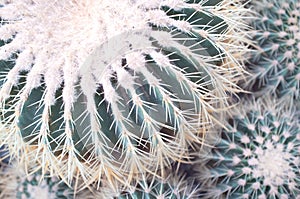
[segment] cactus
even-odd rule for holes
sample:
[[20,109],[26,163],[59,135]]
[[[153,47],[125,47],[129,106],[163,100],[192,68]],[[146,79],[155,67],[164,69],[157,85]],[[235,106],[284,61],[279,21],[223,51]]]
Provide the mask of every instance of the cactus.
[[115,199],[155,199],[159,198],[178,199],[186,199],[199,198],[198,187],[193,184],[193,182],[188,182],[184,177],[179,174],[173,175],[173,174],[164,179],[158,179],[152,176],[146,178],[138,182],[136,186],[129,188],[126,190],[122,190],[122,188],[116,190],[106,187],[102,188],[99,192],[95,194],[98,198]]
[[74,176],[81,176],[86,185],[103,178],[113,185],[115,180],[128,183],[142,173],[162,170],[173,162],[188,157],[187,148],[194,143],[201,143],[203,134],[214,124],[223,120],[218,114],[229,105],[227,101],[228,94],[234,94],[240,90],[236,84],[243,73],[242,61],[247,49],[247,29],[243,20],[247,10],[235,0],[186,1],[182,0],[170,1],[135,1],[123,0],[111,1],[107,0],[85,1],[46,1],[15,0],[1,1],[0,16],[3,22],[0,31],[1,40],[6,41],[0,49],[1,71],[2,77],[0,95],[2,119],[10,132],[5,136],[14,141],[6,142],[16,158],[19,153],[34,154],[35,159],[25,158],[26,165],[37,161],[44,173],[48,170],[57,174],[66,182],[70,184]]
[[264,0],[260,1],[253,1],[253,7],[258,16],[253,20],[252,25],[255,30],[253,39],[257,44],[258,48],[250,62],[249,69],[252,74],[247,85],[247,87],[255,91],[259,91],[258,94],[272,93],[280,97],[284,95],[289,95],[294,96],[295,99],[299,99],[300,95],[300,31],[300,3],[296,0],[289,0],[285,1],[279,0]]
[[[45,177],[43,180],[40,171],[35,173],[31,175],[27,175],[24,170],[24,169],[14,163],[3,169],[1,169],[0,175],[1,179],[0,186],[0,198],[7,199],[36,199],[40,198],[47,199],[69,199],[74,198],[74,191],[67,185],[61,182],[61,180],[55,177]],[[85,198],[88,198],[87,195],[85,195]]]
[[228,199],[241,198],[245,199],[252,198],[264,199],[287,198],[299,198],[300,194],[299,190],[300,180],[299,168],[300,156],[300,132],[299,123],[296,117],[295,110],[278,100],[271,99],[267,95],[265,98],[261,98],[256,101],[246,100],[239,106],[232,110],[232,117],[229,121],[228,127],[229,131],[224,130],[218,143],[212,150],[205,169],[198,166],[194,168],[198,173],[199,179],[206,181],[206,198],[230,198]]

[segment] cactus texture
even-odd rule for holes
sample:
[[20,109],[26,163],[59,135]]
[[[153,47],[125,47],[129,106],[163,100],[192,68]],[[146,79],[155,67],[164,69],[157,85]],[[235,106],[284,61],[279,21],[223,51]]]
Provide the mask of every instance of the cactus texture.
[[42,176],[38,171],[32,175],[27,175],[24,170],[24,169],[14,164],[1,169],[0,175],[1,179],[0,186],[0,198],[3,199],[42,199],[40,198],[47,199],[69,199],[74,198],[74,191],[65,184],[61,182],[61,180],[55,177],[46,177],[42,180]]
[[253,8],[256,10],[258,17],[251,23],[255,30],[253,39],[257,44],[260,52],[255,52],[251,61],[250,70],[252,74],[250,80],[247,84],[248,88],[251,88],[259,93],[271,93],[279,96],[288,95],[294,96],[294,98],[299,99],[300,95],[300,5],[298,0],[289,0],[285,1],[279,0],[265,0],[259,1],[254,0],[253,3]]
[[300,156],[300,132],[299,123],[295,114],[295,109],[287,108],[290,106],[284,106],[284,104],[267,97],[252,101],[245,101],[233,111],[233,117],[229,121],[228,127],[230,131],[223,131],[220,141],[212,151],[207,166],[207,170],[203,171],[202,167],[196,167],[199,173],[199,179],[207,181],[207,187],[203,189],[206,191],[207,198],[226,198],[233,199],[238,198],[249,199],[247,198],[269,199],[282,198],[280,199],[299,198],[300,194],[299,190],[300,180],[299,168]]
[[242,61],[247,48],[247,28],[244,23],[243,16],[247,11],[238,1],[232,0],[186,1],[182,0],[168,1],[95,0],[51,1],[12,0],[1,1],[0,16],[3,24],[0,28],[0,39],[5,42],[0,51],[2,81],[0,93],[1,111],[5,124],[10,130],[3,142],[7,144],[17,156],[20,151],[24,154],[34,154],[35,159],[24,158],[25,163],[38,162],[44,174],[47,169],[57,174],[66,182],[70,182],[74,176],[81,175],[86,184],[105,177],[112,185],[114,180],[130,182],[140,173],[157,171],[188,156],[187,149],[193,143],[200,143],[203,135],[211,125],[223,120],[215,115],[228,106],[227,98],[229,93],[234,93],[240,90],[236,84],[243,74]]
[[199,198],[198,187],[192,183],[186,181],[183,176],[177,175],[170,175],[164,179],[157,179],[154,177],[149,177],[138,182],[136,186],[129,188],[126,190],[118,189],[120,190],[115,190],[107,188],[103,188],[96,194],[99,198],[114,199],[158,199],[162,198],[175,199],[186,199]]
[[10,160],[9,155],[9,151],[5,146],[1,146],[3,147],[0,147],[0,168],[2,164],[8,164]]
[[[11,161],[9,150],[7,145],[2,145],[0,144],[0,167],[4,165],[10,164],[8,163]],[[0,142],[1,144],[5,138],[7,133],[8,133],[7,129],[5,128],[0,124]]]

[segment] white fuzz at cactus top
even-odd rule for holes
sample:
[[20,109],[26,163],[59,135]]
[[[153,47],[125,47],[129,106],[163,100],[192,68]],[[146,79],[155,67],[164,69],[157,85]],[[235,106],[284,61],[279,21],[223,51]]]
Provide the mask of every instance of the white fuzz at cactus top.
[[[150,23],[163,27],[175,27],[186,32],[190,32],[193,28],[206,36],[216,39],[218,35],[214,35],[213,27],[208,31],[201,30],[202,27],[194,27],[193,24],[182,20],[175,20],[168,16],[158,8],[163,6],[167,6],[175,10],[179,10],[185,8],[202,9],[201,7],[206,1],[193,4],[186,3],[182,0],[170,1],[153,1],[141,0],[135,1],[129,0],[125,0],[108,1],[110,0],[84,1],[77,0],[71,1],[54,1],[44,0],[40,1],[24,0],[16,1],[13,0],[9,1],[2,1],[3,6],[0,10],[0,16],[5,24],[0,29],[0,39],[4,41],[13,40],[0,48],[0,59],[5,60],[9,59],[13,53],[17,53],[16,65],[7,75],[7,80],[1,91],[0,99],[7,98],[10,94],[10,88],[18,83],[21,71],[30,71],[27,78],[27,82],[20,98],[22,99],[27,97],[31,90],[39,86],[43,77],[47,87],[47,92],[44,100],[47,105],[53,105],[55,102],[55,92],[64,81],[65,87],[63,95],[65,105],[69,108],[76,98],[73,87],[74,83],[80,75],[79,69],[87,58],[97,47],[110,38],[120,34],[131,30],[148,29]],[[211,10],[218,16],[232,24],[230,10],[226,11],[223,10],[227,5],[225,1],[224,3],[214,7],[206,6],[207,11]],[[220,35],[219,41],[239,38],[231,38],[224,35]],[[237,51],[238,45],[230,50]],[[236,23],[241,25],[237,19]],[[236,13],[236,17],[240,14]]]
[[[1,0],[0,17],[2,21],[0,28],[0,40],[5,41],[0,48],[0,60],[5,60],[7,65],[0,63],[1,75],[0,88],[1,115],[11,132],[2,140],[17,154],[21,151],[34,156],[35,160],[24,158],[27,164],[33,161],[39,162],[44,172],[49,170],[54,172],[70,183],[75,173],[83,177],[86,184],[105,178],[111,182],[115,179],[128,182],[139,173],[162,169],[173,161],[177,161],[187,157],[188,147],[193,143],[201,143],[203,134],[214,124],[221,121],[222,117],[217,121],[216,114],[228,107],[227,95],[241,90],[236,84],[240,79],[244,71],[241,64],[247,51],[247,27],[244,23],[244,16],[247,11],[237,0],[207,1],[161,0],[150,1],[146,0],[63,0],[59,1],[45,0]],[[125,34],[135,32],[134,37]]]

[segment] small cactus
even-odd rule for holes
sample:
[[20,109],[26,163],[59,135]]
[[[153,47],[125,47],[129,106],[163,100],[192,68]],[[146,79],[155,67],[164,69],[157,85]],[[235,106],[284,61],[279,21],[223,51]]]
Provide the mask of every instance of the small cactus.
[[[0,176],[1,179],[0,184],[0,198],[3,199],[72,199],[75,195],[73,190],[65,184],[59,179],[55,177],[45,177],[43,180],[41,173],[37,172],[31,175],[27,175],[24,170],[24,169],[19,166],[16,166],[13,162],[13,164],[1,169]],[[89,195],[85,195],[85,198],[88,198]]]
[[[55,172],[65,181],[70,183],[74,176],[81,175],[86,184],[105,178],[113,185],[115,180],[131,182],[140,173],[162,170],[172,162],[187,158],[188,147],[194,143],[201,143],[203,134],[214,124],[221,121],[222,117],[217,116],[220,111],[228,106],[227,96],[240,90],[236,84],[243,74],[242,59],[247,50],[247,33],[243,18],[247,10],[235,0],[183,1],[185,0],[165,1],[98,0],[94,1],[46,1],[15,0],[1,1],[0,16],[4,22],[0,29],[0,39],[5,42],[0,51],[2,81],[0,91],[1,111],[4,123],[10,130],[6,137],[14,141],[6,143],[14,154],[24,153],[34,154],[35,159],[25,159],[26,164],[33,162],[39,162],[44,173],[48,170]],[[135,32],[133,37],[127,37],[128,32]]]
[[202,190],[206,191],[205,198],[214,199],[223,198],[234,199],[238,198],[245,199],[255,198],[260,199],[271,199],[280,198],[282,199],[299,198],[300,194],[300,176],[299,172],[300,154],[300,127],[296,117],[294,109],[289,108],[279,101],[273,100],[269,97],[265,97],[254,101],[245,101],[239,106],[232,110],[233,114],[232,119],[229,120],[228,131],[224,130],[218,143],[212,150],[206,169],[197,166],[194,169],[198,171],[200,181],[206,181],[206,187]]
[[259,93],[270,93],[278,95],[280,97],[284,95],[290,95],[297,99],[300,97],[300,21],[300,5],[298,0],[255,0],[253,3],[253,8],[257,13],[258,17],[253,20],[252,25],[255,30],[253,40],[257,43],[258,51],[254,54],[249,67],[250,71],[252,74],[246,86],[251,89]]

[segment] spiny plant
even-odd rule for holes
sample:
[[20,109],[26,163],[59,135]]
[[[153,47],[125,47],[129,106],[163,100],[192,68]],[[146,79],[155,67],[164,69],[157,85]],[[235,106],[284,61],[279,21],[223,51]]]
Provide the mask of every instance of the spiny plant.
[[283,198],[281,199],[295,198],[299,199],[300,193],[300,175],[299,171],[300,155],[300,130],[294,109],[277,100],[277,101],[268,96],[254,101],[246,100],[234,110],[232,108],[232,117],[228,123],[228,127],[229,131],[222,131],[221,138],[217,145],[213,148],[205,170],[202,166],[193,168],[198,171],[199,179],[206,181],[206,185],[203,190],[207,191],[204,198],[226,198],[230,199],[241,198],[246,199],[250,198],[267,199]]
[[187,148],[194,143],[201,143],[203,134],[214,124],[223,119],[217,114],[228,106],[227,96],[241,90],[236,84],[243,74],[242,60],[247,50],[247,28],[243,20],[247,10],[236,0],[162,1],[99,0],[93,1],[80,0],[70,1],[49,1],[13,0],[1,1],[0,16],[3,24],[0,28],[0,39],[5,43],[0,49],[1,69],[1,84],[0,95],[2,120],[9,130],[2,143],[7,144],[11,150],[12,155],[18,159],[18,154],[33,155],[34,159],[26,158],[25,163],[38,162],[44,174],[48,170],[58,175],[70,185],[74,176],[81,175],[86,185],[106,177],[107,182],[113,185],[115,180],[128,183],[141,173],[148,172],[154,173],[175,161],[180,161],[188,156]]
[[279,0],[264,0],[260,1],[256,0],[253,3],[253,8],[257,13],[257,17],[253,20],[252,25],[255,29],[253,39],[257,43],[258,51],[253,56],[250,62],[249,68],[252,75],[247,83],[247,87],[255,91],[259,91],[258,94],[263,93],[271,93],[279,96],[288,95],[294,96],[294,98],[299,99],[300,95],[300,15],[300,3],[296,0],[289,0],[285,1]]
[[[40,171],[35,173],[31,175],[26,174],[24,169],[16,164],[15,162],[1,170],[0,175],[1,179],[0,184],[0,199],[41,199],[39,198],[47,199],[69,199],[74,198],[75,194],[73,189],[72,189],[67,185],[62,182],[59,178],[55,177],[49,177],[42,178]],[[86,191],[83,198],[93,198],[91,193],[89,193]]]
[[138,182],[136,186],[128,188],[125,191],[121,188],[116,190],[106,187],[104,187],[95,195],[101,198],[114,199],[162,199],[166,198],[171,199],[186,199],[199,198],[198,188],[193,182],[189,182],[182,176],[175,174],[173,174],[164,179],[159,179],[152,176],[146,177]]

